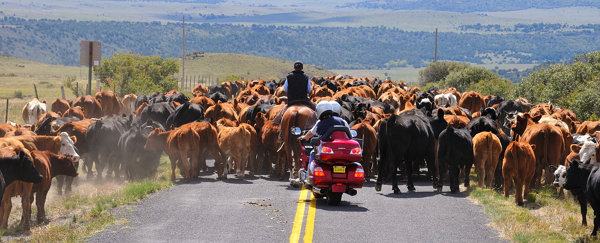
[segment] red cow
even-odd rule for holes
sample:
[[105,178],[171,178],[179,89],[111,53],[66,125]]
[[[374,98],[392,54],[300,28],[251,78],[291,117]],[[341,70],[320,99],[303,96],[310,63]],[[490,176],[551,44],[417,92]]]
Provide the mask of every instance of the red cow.
[[81,96],[76,98],[73,104],[73,106],[77,106],[81,107],[83,111],[86,118],[99,118],[103,116],[102,108],[101,104],[93,97],[89,95],[84,95],[86,96]]
[[64,114],[66,110],[70,109],[70,105],[69,101],[63,99],[57,98],[56,100],[52,102],[51,107],[51,111],[54,112],[58,113],[59,112],[62,114]]
[[461,107],[468,109],[471,113],[476,113],[474,112],[480,111],[481,108],[486,108],[486,104],[485,104],[483,95],[479,93],[473,91],[469,91],[465,93],[464,93],[461,98],[458,105]]
[[477,134],[473,138],[473,149],[475,164],[479,182],[478,181],[478,186],[484,188],[484,182],[486,187],[491,188],[492,178],[493,180],[496,167],[499,160],[500,154],[502,151],[502,146],[500,141],[497,136],[490,132],[482,132]]
[[[224,171],[223,178],[226,179],[227,177],[228,170],[233,167],[233,163],[235,162],[236,175],[239,180],[244,179],[244,173],[248,159],[250,158],[252,149],[252,140],[256,146],[256,139],[253,139],[251,131],[246,128],[241,126],[235,127],[229,127],[226,125],[228,118],[222,118],[216,122],[218,131],[218,140],[219,146],[222,152],[222,160],[225,168],[222,170]],[[237,121],[233,121],[233,123],[237,125]],[[232,122],[230,119],[229,122]]]
[[[527,195],[530,191],[530,184],[534,176],[536,168],[536,158],[534,154],[535,145],[529,145],[528,143],[515,141],[510,143],[506,150],[503,162],[502,171],[504,179],[504,196],[508,198],[511,184],[514,180],[515,188],[515,200],[519,206],[523,206],[523,195]],[[523,192],[523,185],[525,189]]]
[[81,107],[77,106],[73,107],[72,107],[66,111],[63,115],[63,117],[75,117],[81,119],[79,120],[84,120],[85,118],[84,112],[83,111]]
[[117,96],[111,91],[104,90],[97,92],[95,95],[95,99],[99,102],[101,107],[102,107],[102,116],[104,116],[112,114],[119,114],[120,112],[121,107],[120,106],[120,102]]
[[124,114],[128,117],[133,116],[136,109],[135,104],[137,97],[135,94],[127,94],[129,95],[125,95],[121,103],[122,104],[120,114]]
[[161,149],[169,156],[171,163],[171,180],[175,180],[175,172],[178,160],[181,162],[180,170],[186,182],[189,182],[192,176],[197,177],[196,171],[197,161],[200,150],[198,145],[200,141],[199,135],[191,128],[180,128],[180,129],[163,132],[161,128],[157,128],[150,133],[144,148],[149,151],[155,149]]

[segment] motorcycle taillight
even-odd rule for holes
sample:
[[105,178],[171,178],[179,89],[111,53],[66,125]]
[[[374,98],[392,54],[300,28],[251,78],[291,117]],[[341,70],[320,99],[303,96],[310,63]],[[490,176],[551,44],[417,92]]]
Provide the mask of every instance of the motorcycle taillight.
[[321,153],[326,154],[332,154],[334,153],[332,149],[328,147],[322,147],[321,149]]
[[350,153],[351,154],[353,155],[357,155],[362,154],[362,151],[360,147],[355,147],[357,148],[352,149]]
[[325,174],[322,168],[318,166],[316,166],[312,169],[314,169],[313,174],[316,177],[324,177],[325,175]]
[[357,178],[364,178],[364,171],[363,169],[359,167],[360,168],[357,168],[354,174],[354,177]]

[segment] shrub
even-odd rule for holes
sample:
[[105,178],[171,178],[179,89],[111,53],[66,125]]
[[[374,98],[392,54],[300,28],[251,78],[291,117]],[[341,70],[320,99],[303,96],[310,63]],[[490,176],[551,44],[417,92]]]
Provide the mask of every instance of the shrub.
[[18,98],[21,99],[23,98],[23,92],[20,90],[15,90],[13,94],[14,98]]

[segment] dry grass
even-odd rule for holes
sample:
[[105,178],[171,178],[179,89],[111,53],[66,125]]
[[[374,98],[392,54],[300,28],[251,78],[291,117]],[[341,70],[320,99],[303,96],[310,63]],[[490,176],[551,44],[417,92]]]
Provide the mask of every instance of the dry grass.
[[9,228],[2,232],[4,242],[57,242],[61,241],[70,242],[80,241],[84,238],[92,235],[110,225],[127,223],[125,221],[115,219],[111,209],[128,205],[144,198],[149,194],[173,186],[170,180],[169,167],[166,162],[167,157],[162,157],[158,174],[154,177],[141,182],[127,182],[106,178],[102,182],[77,178],[72,193],[66,196],[60,196],[56,194],[56,188],[52,187],[46,203],[46,213],[49,224],[36,225],[35,217],[36,207],[32,205],[32,227],[30,232],[24,232],[18,225],[22,212],[20,205],[20,199],[13,198],[13,208],[9,220]]

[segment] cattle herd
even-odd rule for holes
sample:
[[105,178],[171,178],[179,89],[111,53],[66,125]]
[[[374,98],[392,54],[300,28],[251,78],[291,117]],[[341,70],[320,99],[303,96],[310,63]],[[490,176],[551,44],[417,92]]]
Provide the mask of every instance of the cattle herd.
[[[11,206],[11,197],[21,195],[24,215],[22,222],[29,229],[32,198],[35,193],[38,223],[45,221],[43,206],[53,177],[57,178],[57,193],[69,192],[81,157],[83,169],[89,181],[110,177],[138,180],[155,175],[163,151],[171,161],[171,180],[177,179],[176,168],[186,182],[198,177],[201,171],[207,171],[206,158],[213,158],[218,179],[226,179],[228,174],[234,172],[237,179],[244,179],[245,174],[268,173],[283,179],[282,171],[295,168],[278,138],[281,128],[272,124],[273,118],[286,104],[286,93],[283,89],[283,80],[228,81],[212,87],[201,85],[195,87],[191,98],[175,90],[138,96],[130,94],[120,99],[111,91],[99,91],[94,96],[86,95],[71,101],[56,98],[48,111],[45,101],[33,100],[23,108],[23,119],[28,125],[0,124],[0,168],[4,179],[2,185],[1,226],[6,228]],[[570,189],[582,205],[583,224],[586,224],[585,211],[587,200],[595,210],[600,204],[589,191],[600,191],[596,168],[600,122],[578,121],[573,111],[556,107],[551,104],[529,104],[525,99],[507,100],[500,96],[484,95],[471,91],[462,93],[453,88],[447,90],[411,88],[406,83],[374,78],[358,78],[341,76],[312,77],[313,88],[309,96],[312,101],[335,100],[342,106],[341,117],[347,121],[363,141],[363,164],[367,181],[376,177],[376,190],[381,191],[383,182],[391,179],[393,193],[400,193],[397,177],[407,178],[407,190],[415,190],[413,182],[422,171],[431,180],[434,188],[441,192],[445,180],[449,181],[450,192],[458,193],[461,174],[464,185],[469,187],[469,172],[474,164],[479,187],[502,189],[508,198],[511,185],[515,185],[515,202],[523,206],[523,195],[545,183]]]

